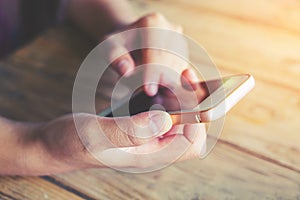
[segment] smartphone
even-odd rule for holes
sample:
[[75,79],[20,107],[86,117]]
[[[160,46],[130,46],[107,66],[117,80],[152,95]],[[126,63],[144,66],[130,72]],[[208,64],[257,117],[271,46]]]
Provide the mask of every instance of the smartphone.
[[215,79],[192,84],[185,84],[178,86],[174,86],[170,87],[160,86],[157,94],[152,97],[147,96],[143,90],[143,87],[137,89],[130,95],[122,100],[116,102],[110,107],[99,113],[100,116],[111,117],[129,116],[151,110],[162,110],[168,112],[171,116],[174,125],[178,124],[195,123],[208,122],[216,120],[223,116],[253,88],[255,84],[254,78],[249,74],[238,74],[240,75],[235,75],[223,77],[220,79]]

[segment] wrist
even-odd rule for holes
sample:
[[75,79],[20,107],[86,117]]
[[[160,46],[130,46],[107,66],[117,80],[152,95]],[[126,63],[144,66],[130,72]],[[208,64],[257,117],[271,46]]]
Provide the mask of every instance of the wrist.
[[53,174],[80,169],[86,168],[97,167],[102,167],[99,161],[95,160],[85,148],[82,143],[78,135],[73,119],[73,115],[67,115],[58,118],[46,123],[36,126],[32,132],[36,141],[33,146],[29,151],[29,158],[32,157],[30,163],[37,163],[29,168],[34,170],[33,174],[37,175],[46,174]]
[[16,166],[18,167],[17,174],[24,175],[39,175],[41,170],[45,164],[45,162],[46,152],[42,141],[40,135],[40,131],[39,133],[40,127],[44,124],[40,123],[35,124],[31,123],[17,123],[16,126],[18,130],[18,150],[16,158]]
[[0,163],[1,161],[0,170],[0,174],[25,174],[27,170],[28,162],[26,162],[29,149],[33,147],[36,140],[33,135],[33,131],[37,125],[36,124],[24,123],[14,121],[6,119],[1,117],[0,120],[0,126],[2,131],[0,133]]
[[0,117],[0,144],[0,174],[13,175],[42,175],[59,173],[78,169],[94,167],[104,167],[101,163],[91,156],[89,152],[85,150],[77,134],[72,117],[64,117],[45,123],[24,123],[12,121]]
[[68,144],[63,144],[59,139],[59,137],[64,137],[63,127],[56,127],[57,125],[51,121],[50,122],[34,124],[24,123],[15,123],[16,142],[14,155],[11,155],[11,160],[13,160],[11,170],[6,174],[23,175],[48,175],[72,170],[77,167],[69,162],[68,158],[64,156],[63,146],[68,146]]

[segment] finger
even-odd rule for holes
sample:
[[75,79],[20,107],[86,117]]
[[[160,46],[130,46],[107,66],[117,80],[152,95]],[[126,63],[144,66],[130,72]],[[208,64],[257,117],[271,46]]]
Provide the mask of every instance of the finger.
[[[164,164],[170,164],[176,161],[180,161],[187,160],[195,158],[199,158],[205,155],[206,149],[206,130],[204,124],[189,124],[184,126],[183,130],[183,134],[177,134],[169,135],[161,139],[156,139],[149,142],[143,145],[127,149],[127,153],[128,152],[134,153],[138,155],[144,155],[142,156],[138,156],[139,159],[138,164],[142,164],[141,168],[142,167],[147,167],[155,165]],[[159,153],[152,153],[157,152]]]
[[200,81],[196,73],[193,69],[189,68],[188,68],[184,70],[181,75],[181,81],[182,87],[189,91],[194,90],[194,91],[197,90],[199,82]]
[[[160,74],[157,66],[154,65],[156,64],[152,64],[145,67],[144,78],[144,89],[145,93],[149,96],[154,96],[157,94],[159,86],[160,78]],[[147,64],[151,63],[150,59],[146,59],[148,60],[144,62]],[[147,55],[143,55],[149,57],[150,57],[154,56],[146,52]]]
[[100,123],[103,130],[105,134],[111,143],[116,147],[124,147],[140,145],[148,142],[154,138],[164,134],[172,127],[172,121],[170,116],[168,113],[161,111],[149,111],[151,112],[146,112],[130,117],[108,118],[102,118]]
[[135,66],[134,60],[133,59],[128,51],[122,44],[124,43],[121,38],[109,37],[107,41],[108,63],[111,65],[112,69],[114,69],[119,75],[124,76],[129,76],[130,74],[133,70]]
[[[161,75],[159,65],[165,65],[170,63],[168,56],[163,55],[163,52],[159,48],[164,48],[165,44],[166,33],[159,31],[155,29],[147,29],[142,32],[142,42],[145,47],[155,47],[155,49],[150,48],[146,48],[142,49],[143,62],[146,66],[145,65],[144,80],[144,89],[146,94],[150,96],[156,95],[158,91]],[[161,23],[161,18],[159,15],[154,17],[151,16],[146,22],[146,27],[152,27],[156,19]]]
[[127,77],[131,75],[134,69],[135,65],[134,61],[130,54],[126,52],[126,49],[122,47],[119,46],[118,49],[113,49],[111,53],[112,54],[118,54],[115,52],[119,51],[123,53],[125,53],[124,54],[115,60],[111,63],[111,67],[121,76],[123,76]]
[[180,25],[176,24],[172,24],[174,30],[178,32],[179,33],[183,33],[183,27]]
[[199,158],[205,154],[206,152],[206,129],[205,124],[201,123],[196,123],[198,124],[186,124],[183,129],[183,134],[190,142],[192,144],[185,153],[180,159],[181,160],[185,160],[193,158]]
[[[183,133],[179,134],[180,126],[176,126],[178,127],[170,129],[177,132],[173,133],[170,133],[171,131],[165,134],[163,138],[158,138],[140,146],[134,147],[135,148],[134,152],[140,154],[149,154],[152,152],[156,152],[161,150],[167,147],[169,149],[166,154],[162,152],[159,157],[163,158],[172,157],[176,159],[180,157],[179,161],[180,160],[185,160],[194,158],[198,158],[205,153],[206,147],[206,129],[204,124],[201,123],[197,124],[188,124],[184,125],[183,129]],[[167,159],[165,160],[171,160]],[[177,158],[176,157],[177,154]]]
[[193,69],[189,68],[185,69],[182,73],[182,78],[181,80],[183,85],[186,84],[194,84],[200,81],[196,73]]
[[[159,167],[174,162],[182,152],[181,151],[182,147],[189,146],[189,141],[185,139],[185,137],[181,135],[172,135],[162,139],[156,138],[147,143],[140,146],[136,146],[125,148],[111,148],[101,152],[99,156],[100,159],[109,166],[114,167],[136,168],[137,170],[141,170],[152,167]],[[175,142],[177,147],[172,149],[168,148],[168,150],[161,150],[165,148],[163,147],[169,146],[169,144]]]
[[166,81],[166,77],[172,77],[171,80],[174,79],[179,76],[173,68],[172,61],[173,58],[174,60],[174,56],[170,53],[163,50],[157,49],[144,49],[142,50],[143,58],[143,63],[145,64],[144,73],[144,89],[147,95],[152,96],[156,95],[159,87],[159,84],[163,81],[164,86],[165,86],[174,81]]
[[169,136],[173,135],[182,134],[183,132],[184,125],[180,124],[178,125],[173,125],[171,129],[166,133],[159,138],[162,139]]
[[[205,151],[206,143],[206,136],[205,127],[201,124],[195,124],[191,125],[188,125],[184,128],[185,134],[175,134],[167,136],[162,139],[156,138],[147,143],[140,146],[128,147],[129,148],[110,149],[102,153],[102,158],[106,159],[111,165],[119,167],[132,167],[141,169],[152,168],[157,168],[165,166],[173,163],[176,161],[180,161],[195,158],[199,158],[203,153],[203,148]],[[108,159],[112,157],[119,159]]]

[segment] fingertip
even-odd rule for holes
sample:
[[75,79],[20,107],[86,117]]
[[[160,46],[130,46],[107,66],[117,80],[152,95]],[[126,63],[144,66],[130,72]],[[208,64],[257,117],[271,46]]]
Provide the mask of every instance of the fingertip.
[[182,72],[182,76],[188,80],[188,82],[193,83],[199,82],[199,79],[196,73],[193,69],[187,68],[189,69],[187,69]]
[[182,72],[181,77],[181,82],[184,88],[188,90],[196,90],[198,86],[199,81],[200,81],[197,75],[193,69],[187,68],[189,69],[186,69]]
[[135,128],[131,129],[135,131],[130,134],[133,136],[143,140],[152,139],[155,137],[158,137],[164,134],[169,131],[172,127],[172,122],[171,118],[169,114],[163,111],[154,110],[156,111],[152,111],[140,113],[131,117],[129,122],[128,120],[128,124],[132,124],[130,125]]
[[144,89],[147,95],[151,97],[156,95],[158,91],[158,85],[153,83],[149,84],[144,85]]
[[128,77],[129,76],[132,74],[134,68],[134,64],[133,60],[127,57],[128,58],[122,58],[115,62],[114,67],[114,68],[117,72],[118,73],[122,76]]

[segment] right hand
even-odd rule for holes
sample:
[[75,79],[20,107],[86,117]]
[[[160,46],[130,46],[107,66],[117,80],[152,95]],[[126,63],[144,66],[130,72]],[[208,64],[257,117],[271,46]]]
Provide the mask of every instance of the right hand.
[[[144,64],[143,71],[143,83],[145,93],[149,96],[155,96],[159,90],[159,85],[163,85],[167,87],[171,87],[175,84],[179,85],[183,79],[189,83],[194,83],[199,81],[199,80],[195,71],[184,58],[188,58],[187,42],[182,34],[182,30],[181,26],[168,21],[164,16],[158,13],[153,13],[144,16],[135,22],[118,31],[122,33],[122,34],[113,33],[107,36],[108,42],[107,50],[109,63],[111,63],[111,67],[121,76],[129,77],[133,73],[140,64]],[[145,46],[161,46],[162,49],[158,48],[144,48],[138,51],[129,52],[129,49],[140,45]],[[123,55],[118,58],[117,55]],[[154,30],[161,30],[158,32]]]

